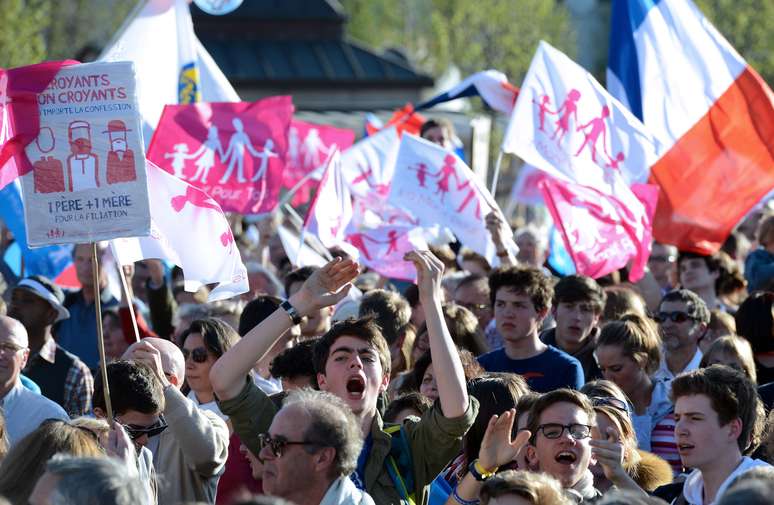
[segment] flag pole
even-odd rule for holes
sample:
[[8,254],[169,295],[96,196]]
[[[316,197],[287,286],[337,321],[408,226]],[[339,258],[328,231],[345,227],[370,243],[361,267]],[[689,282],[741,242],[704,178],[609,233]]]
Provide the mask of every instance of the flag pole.
[[296,268],[300,267],[300,256],[302,252],[303,246],[305,242],[306,228],[302,226],[299,237],[299,244],[297,253],[296,258]]
[[119,276],[121,280],[121,284],[124,297],[127,301],[133,328],[135,340],[135,342],[139,342],[140,338],[138,326],[137,324],[135,311],[133,305],[133,296],[129,289],[128,283],[125,274],[123,265],[118,264]]
[[493,198],[496,198],[496,190],[499,177],[500,168],[502,163],[503,155],[504,154],[502,149],[500,149],[497,156],[495,166],[490,192]]
[[92,242],[92,257],[93,285],[95,305],[97,339],[100,362],[100,371],[101,375],[108,423],[112,425],[114,421],[107,374],[107,366],[105,354],[101,309],[101,292],[99,284],[99,263],[97,253],[97,242]]
[[[299,214],[295,210],[292,206],[286,204],[280,209],[285,211],[290,218],[291,216],[291,222],[299,228],[299,234],[304,232],[303,220]],[[328,249],[323,245],[315,235],[309,235],[314,238],[319,248],[317,252],[321,254],[326,260],[332,260],[333,258]],[[294,222],[294,219],[298,221],[300,224]],[[303,240],[301,244],[305,243]],[[310,243],[310,248],[312,245]]]
[[278,206],[281,207],[289,203],[292,198],[299,189],[311,178],[316,175],[320,168],[324,167],[324,165],[309,172],[302,177],[283,197],[279,202]]

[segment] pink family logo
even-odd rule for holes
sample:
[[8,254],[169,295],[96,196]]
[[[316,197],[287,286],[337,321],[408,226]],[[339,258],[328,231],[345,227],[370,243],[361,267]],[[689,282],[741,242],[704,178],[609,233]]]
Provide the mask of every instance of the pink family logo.
[[361,232],[347,235],[346,241],[355,246],[363,255],[366,259],[370,261],[372,260],[366,241],[376,244],[387,245],[387,249],[383,254],[384,257],[398,252],[398,241],[406,233],[399,234],[397,230],[392,229],[388,231],[386,240],[380,240]]
[[[555,141],[557,147],[561,148],[565,137],[574,124],[574,132],[582,132],[585,138],[573,156],[580,157],[585,148],[589,151],[593,162],[603,167],[620,171],[620,163],[625,160],[624,152],[619,152],[613,157],[607,148],[607,133],[608,127],[607,120],[610,116],[610,110],[607,104],[603,106],[598,117],[594,117],[582,124],[578,119],[578,103],[581,98],[581,93],[576,89],[571,89],[557,110],[550,109],[551,97],[545,94],[541,96],[539,101],[533,99],[532,103],[536,106],[538,119],[538,130],[547,136],[549,135],[546,124],[549,115],[557,116],[553,130],[550,134],[550,139]],[[601,147],[597,146],[601,136]],[[601,159],[603,154],[605,159]]]
[[351,182],[352,187],[353,186],[364,183],[379,197],[384,199],[389,195],[390,189],[390,183],[379,183],[375,181],[373,170],[370,166],[364,167],[360,164],[358,164],[358,169],[359,175],[354,178]]
[[[456,165],[458,161],[458,157],[448,154],[444,157],[442,167],[436,172],[432,174],[426,162],[420,162],[407,168],[410,170],[416,172],[418,187],[433,190],[427,187],[428,177],[435,178],[435,188],[433,195],[438,196],[439,203],[443,204],[447,194],[451,193],[455,200],[461,197],[462,201],[454,212],[462,213],[475,198],[477,193],[470,180],[459,176]],[[472,208],[477,219],[481,219],[481,213],[480,202],[476,198],[476,204]],[[450,184],[454,182],[453,186]]]
[[[224,217],[222,213],[221,209],[217,203],[203,191],[193,186],[188,186],[185,194],[172,197],[170,201],[170,205],[176,213],[181,212],[189,202],[194,207],[213,210],[218,214]],[[229,226],[225,232],[220,235],[220,241],[224,248],[234,244],[234,238]],[[232,252],[230,247],[229,252]]]

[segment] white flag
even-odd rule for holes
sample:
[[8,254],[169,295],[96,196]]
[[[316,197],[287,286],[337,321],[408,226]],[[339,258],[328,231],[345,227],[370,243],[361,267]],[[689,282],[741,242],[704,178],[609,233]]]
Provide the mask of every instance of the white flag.
[[485,215],[494,210],[500,212],[496,203],[487,189],[480,183],[479,179],[459,157],[437,145],[415,136],[404,133],[401,141],[388,203],[396,207],[411,212],[416,220],[418,226],[429,227],[437,224],[449,228],[463,244],[487,258],[490,264],[495,264],[496,250],[485,224]]
[[229,298],[249,291],[247,273],[227,220],[219,205],[203,191],[168,173],[151,162],[146,160],[148,184],[150,188],[151,233],[149,237],[121,238],[112,241],[114,254],[120,264],[127,265],[145,259],[157,258],[169,261],[181,267],[185,278],[184,289],[193,293],[204,284],[219,284],[209,293],[208,302]]
[[213,102],[240,102],[239,96],[194,34],[188,2],[184,0],[149,0],[135,11],[135,15],[128,20],[111,45],[105,49],[100,57],[100,61],[130,61],[134,63],[138,86],[138,97],[140,113],[145,121],[143,134],[147,144],[150,140],[166,104],[191,103],[198,101]]
[[357,142],[344,151],[341,158],[342,173],[352,195],[374,202],[385,200],[388,194],[393,175],[400,139],[396,127],[389,127]]
[[348,188],[343,179],[341,171],[341,155],[336,149],[328,158],[326,168],[314,199],[310,205],[304,225],[305,230],[317,236],[325,247],[340,246],[344,241],[345,231],[353,216],[352,199]]
[[585,70],[565,55],[545,42],[541,41],[522,86],[502,146],[503,151],[515,154],[528,163],[556,178],[594,188],[605,193],[616,193],[616,180],[628,187],[635,183],[644,183],[648,177],[650,168],[659,157],[658,142],[639,120],[613,97]]

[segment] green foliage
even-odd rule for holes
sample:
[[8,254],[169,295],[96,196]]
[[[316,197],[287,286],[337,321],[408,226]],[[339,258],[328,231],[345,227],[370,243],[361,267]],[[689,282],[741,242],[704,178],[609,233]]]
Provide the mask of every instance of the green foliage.
[[49,8],[51,2],[43,0],[3,0],[0,11],[0,67],[8,68],[38,62],[45,58],[46,50],[46,44],[43,32],[48,25],[50,12]]
[[563,5],[550,0],[481,0],[474,2],[467,0],[343,0],[342,4],[350,18],[347,29],[350,36],[376,48],[398,47],[404,49],[419,68],[437,76],[454,63],[464,75],[489,68],[501,69],[515,85],[521,82],[540,40],[546,40],[573,57],[575,46],[568,13]]
[[137,0],[3,0],[0,7],[0,67],[6,68],[31,64],[46,60],[56,60],[70,58],[82,58],[86,61],[94,58],[120,26]]
[[749,64],[760,73],[770,86],[774,85],[774,22],[774,0],[695,0],[697,5],[707,17]]

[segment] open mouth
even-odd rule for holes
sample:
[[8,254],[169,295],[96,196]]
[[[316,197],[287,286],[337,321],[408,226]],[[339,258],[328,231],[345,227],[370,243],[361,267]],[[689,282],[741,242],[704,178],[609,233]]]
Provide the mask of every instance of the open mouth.
[[558,453],[555,457],[556,462],[565,465],[571,465],[575,463],[577,459],[577,457],[573,452],[569,451],[563,451]]
[[695,446],[693,444],[681,443],[679,444],[678,445],[678,450],[680,453],[692,450]]
[[362,397],[365,391],[365,382],[363,378],[359,376],[353,376],[349,378],[346,384],[347,393],[352,397],[358,398]]

